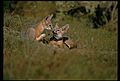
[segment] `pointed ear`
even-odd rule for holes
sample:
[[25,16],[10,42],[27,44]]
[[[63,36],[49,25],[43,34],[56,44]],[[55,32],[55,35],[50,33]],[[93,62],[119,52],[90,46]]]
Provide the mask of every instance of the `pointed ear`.
[[50,15],[45,18],[45,20],[50,21],[52,19],[53,15],[53,14]]
[[58,23],[56,23],[55,27],[53,28],[53,32],[54,31],[59,28]]
[[58,23],[56,23],[55,28],[59,28]]
[[69,24],[67,24],[63,26],[62,29],[64,32],[67,32],[69,28]]

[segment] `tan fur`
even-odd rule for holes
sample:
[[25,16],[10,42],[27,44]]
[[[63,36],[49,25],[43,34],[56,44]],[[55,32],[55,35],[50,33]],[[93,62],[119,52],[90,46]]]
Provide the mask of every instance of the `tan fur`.
[[64,47],[63,40],[57,41],[56,41],[53,40],[49,42],[49,44],[55,47],[59,48],[63,48]]
[[39,23],[35,28],[35,32],[36,30],[35,35],[36,38],[40,36],[39,35],[44,31],[44,26],[45,25],[41,24],[45,22],[43,21]]

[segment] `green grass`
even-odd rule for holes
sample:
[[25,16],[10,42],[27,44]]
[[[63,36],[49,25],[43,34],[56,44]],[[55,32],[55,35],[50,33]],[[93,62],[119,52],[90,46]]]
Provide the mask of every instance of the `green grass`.
[[[97,29],[92,29],[87,21],[87,18],[81,18],[80,20],[67,16],[64,17],[64,20],[59,21],[61,27],[62,26],[66,24],[70,24],[70,28],[67,34],[71,38],[75,41],[77,41],[78,46],[79,47],[74,49],[70,50],[66,48],[64,49],[60,48],[56,49],[48,45],[45,45],[39,42],[26,41],[20,37],[20,32],[26,29],[34,22],[36,18],[33,17],[16,15],[11,16],[8,14],[4,14],[4,28],[3,26],[4,32],[4,41],[3,52],[4,56],[3,71],[4,80],[16,80],[20,79],[24,80],[35,79],[48,79],[46,80],[53,79],[58,79],[56,80],[63,79],[74,79],[87,80],[91,79],[96,80],[94,79],[107,80],[116,80],[117,78],[117,34],[106,29],[101,28]],[[42,7],[45,5],[41,5]],[[49,11],[45,13],[49,13]],[[21,18],[20,20],[18,19]]]

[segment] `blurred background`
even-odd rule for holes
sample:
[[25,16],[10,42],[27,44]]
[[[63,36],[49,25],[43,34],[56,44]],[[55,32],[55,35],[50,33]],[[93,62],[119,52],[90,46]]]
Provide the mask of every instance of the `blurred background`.
[[[110,80],[116,80],[117,78],[117,50],[118,16],[118,2],[116,1],[5,1],[3,2],[4,14],[4,27],[3,25],[4,42],[3,55],[4,53],[3,75],[3,79],[7,80],[20,79],[26,80],[33,79],[74,79],[87,80],[91,79]],[[55,27],[55,23],[59,23],[60,26],[67,24],[71,25],[67,35],[76,42],[77,42],[78,48],[70,50],[66,48],[64,49],[54,49],[54,48],[47,45],[43,45],[43,44],[39,42],[35,42],[27,41],[22,39],[21,34],[22,32],[26,31],[27,28],[37,26],[35,25],[45,17],[50,14],[54,15],[52,20],[53,24]]]

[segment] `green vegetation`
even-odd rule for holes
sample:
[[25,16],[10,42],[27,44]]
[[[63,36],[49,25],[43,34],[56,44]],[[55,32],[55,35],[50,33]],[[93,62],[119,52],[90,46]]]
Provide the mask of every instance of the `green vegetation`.
[[[87,15],[85,16],[81,16],[79,19],[66,14],[62,14],[58,13],[57,12],[56,17],[53,18],[53,24],[54,26],[57,21],[61,27],[65,24],[69,24],[70,28],[67,34],[71,38],[77,42],[78,46],[78,48],[73,49],[69,50],[68,48],[59,48],[57,49],[39,42],[28,41],[22,38],[21,35],[27,28],[31,26],[35,26],[38,21],[42,19],[46,16],[52,13],[56,13],[57,8],[55,4],[57,2],[53,2],[51,1],[47,2],[31,1],[27,2],[23,1],[25,2],[17,2],[16,9],[12,12],[4,12],[4,23],[3,32],[4,36],[3,57],[4,61],[3,66],[3,75],[4,80],[29,80],[36,79],[38,80],[43,79],[52,80],[57,79],[57,80],[61,79],[90,80],[88,79],[97,80],[116,80],[117,78],[117,26],[117,22],[113,23],[111,21],[105,25],[97,29],[92,28],[92,24],[90,23]],[[22,10],[22,12],[20,11],[18,10]],[[116,30],[113,29],[116,28]]]

